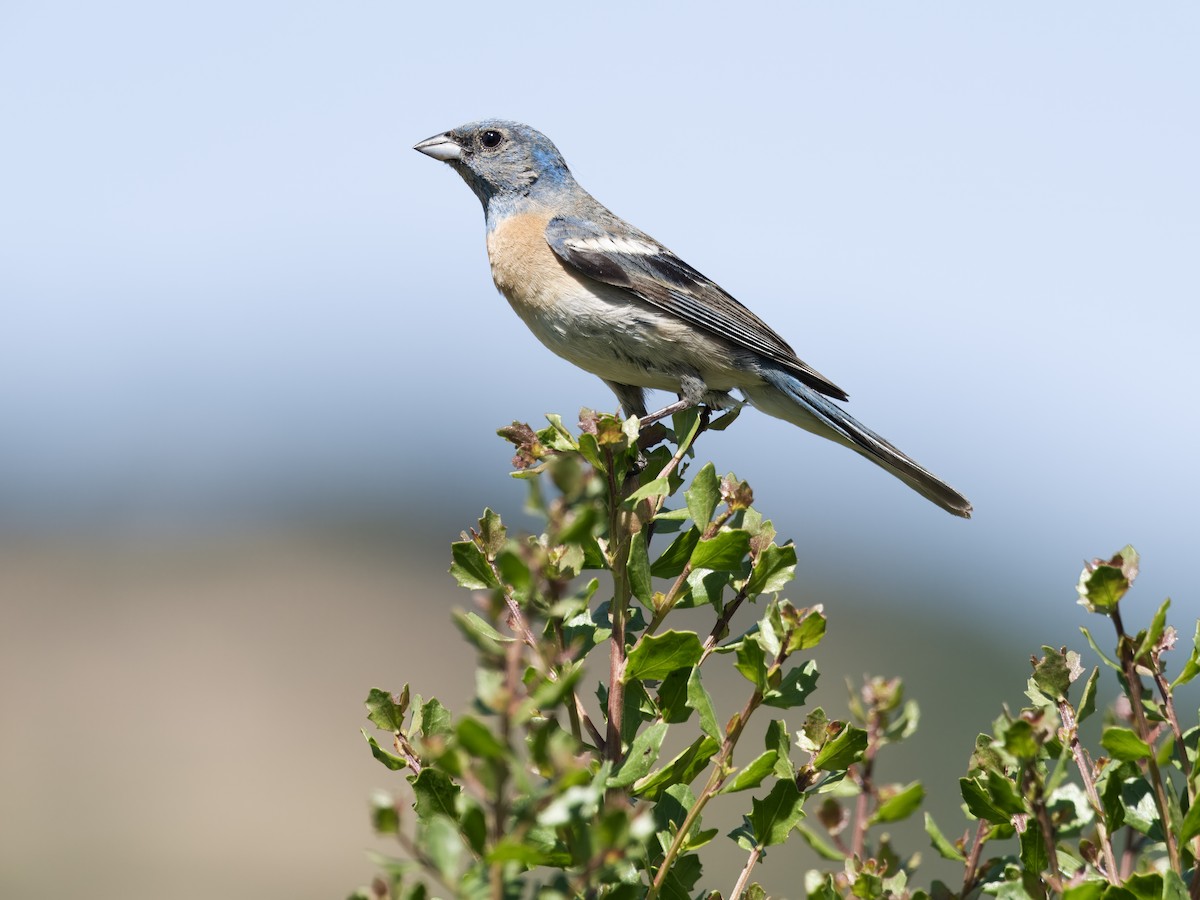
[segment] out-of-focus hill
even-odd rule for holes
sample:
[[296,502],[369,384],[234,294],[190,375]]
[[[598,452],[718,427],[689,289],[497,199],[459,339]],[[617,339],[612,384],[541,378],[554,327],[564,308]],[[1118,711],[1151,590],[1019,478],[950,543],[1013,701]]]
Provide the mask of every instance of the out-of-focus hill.
[[[447,613],[472,601],[445,573],[449,549],[380,524],[297,531],[252,530],[219,537],[66,538],[13,540],[0,547],[0,702],[5,765],[0,768],[0,894],[11,898],[82,894],[99,897],[339,896],[373,872],[361,849],[374,844],[365,810],[371,789],[401,783],[371,758],[357,730],[366,723],[361,701],[372,685],[396,689],[404,682],[459,706],[472,690],[469,656]],[[1024,684],[1023,648],[915,611],[899,597],[837,596],[800,578],[790,597],[827,604],[830,633],[818,656],[824,679],[814,700],[831,712],[844,709],[846,676],[902,674],[924,711],[921,732],[884,761],[882,778],[925,778],[939,819],[957,826],[953,776],[962,771],[975,734]],[[807,856],[792,847],[769,858],[762,877],[779,879],[802,866]],[[712,685],[718,704],[740,703],[745,688],[734,679]],[[992,698],[977,721],[961,717],[953,706],[969,696]],[[739,852],[730,841],[726,861],[736,867]],[[925,849],[924,838],[913,835],[911,849]]]

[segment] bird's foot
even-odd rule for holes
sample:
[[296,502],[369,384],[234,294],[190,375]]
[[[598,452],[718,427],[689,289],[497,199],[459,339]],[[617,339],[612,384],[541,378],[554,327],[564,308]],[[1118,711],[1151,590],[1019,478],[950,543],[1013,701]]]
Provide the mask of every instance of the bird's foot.
[[645,427],[667,417],[690,408],[699,404],[691,400],[685,399],[680,400],[645,416],[641,417],[640,422],[641,427]]

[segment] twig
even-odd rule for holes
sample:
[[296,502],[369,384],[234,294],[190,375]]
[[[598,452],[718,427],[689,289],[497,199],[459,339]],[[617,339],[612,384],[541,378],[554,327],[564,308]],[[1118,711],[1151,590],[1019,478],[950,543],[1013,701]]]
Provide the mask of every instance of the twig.
[[1130,641],[1123,627],[1119,610],[1115,605],[1110,613],[1118,638],[1118,649],[1129,689],[1132,712],[1138,736],[1150,746],[1150,751],[1145,760],[1159,813],[1170,866],[1178,874],[1182,875],[1176,836],[1170,825],[1169,808],[1162,776],[1158,766],[1153,747],[1151,731],[1145,717],[1143,706],[1143,687]]
[[963,885],[961,894],[964,898],[974,885],[976,880],[978,867],[986,832],[989,824],[985,819],[979,819],[974,840],[967,858],[964,873]]
[[[656,609],[650,623],[643,634],[643,637],[654,634],[671,611],[678,602],[682,591],[688,577],[692,571],[692,566],[689,560],[664,597],[663,601]],[[703,532],[700,539],[705,540],[711,539],[729,520],[733,514],[733,510],[727,509],[710,522]]]
[[868,804],[873,795],[873,765],[878,746],[879,724],[879,713],[877,709],[872,709],[866,724],[868,735],[858,780],[860,789],[856,802],[852,852],[855,857],[861,859],[865,858],[866,837],[869,826]]
[[[500,585],[510,613],[510,622],[514,631],[534,652],[545,668],[546,677],[553,681],[557,681],[561,675],[547,656],[544,648],[533,635],[515,598],[505,582],[495,561],[488,559],[489,566]],[[581,720],[599,749],[603,752],[605,743],[604,739],[586,712],[586,708],[577,692],[572,690],[573,704],[567,708],[576,737],[582,744],[582,737],[578,727]],[[556,621],[555,627],[560,649],[566,652],[560,622]]]
[[[1161,698],[1164,712],[1173,734],[1176,752],[1178,756],[1190,805],[1200,802],[1200,794],[1197,790],[1183,735],[1176,711],[1172,692],[1164,677],[1160,654],[1156,651],[1151,651],[1154,664],[1153,679]],[[1195,865],[1189,889],[1190,900],[1200,900],[1200,865]],[[1194,841],[1194,856],[1200,856],[1200,835]]]
[[1039,795],[1033,802],[1034,812],[1040,828],[1044,845],[1047,853],[1047,859],[1050,872],[1049,882],[1052,891],[1056,894],[1061,894],[1063,889],[1060,869],[1058,865],[1055,832],[1045,802],[1039,788]]
[[1105,821],[1105,812],[1097,791],[1090,761],[1078,738],[1078,728],[1073,707],[1065,700],[1059,700],[1058,708],[1063,727],[1068,736],[1069,744],[1087,796],[1095,814],[1101,852],[1105,861],[1106,875],[1109,883],[1117,886],[1120,882],[1117,864],[1111,840]]
[[729,897],[729,900],[740,900],[747,887],[751,872],[761,857],[762,851],[761,847],[755,846],[748,858]]
[[1175,748],[1181,764],[1181,770],[1184,774],[1185,782],[1191,804],[1197,802],[1197,795],[1191,773],[1191,766],[1188,760],[1184,739],[1176,712],[1172,694],[1162,673],[1160,661],[1157,652],[1153,656],[1156,668],[1153,673],[1153,679],[1163,702],[1163,708],[1174,737]]
[[608,718],[605,742],[605,756],[616,766],[620,764],[622,757],[622,728],[623,724],[626,617],[630,591],[628,582],[627,559],[629,548],[629,534],[627,518],[622,509],[624,491],[618,488],[612,451],[606,447],[606,479],[609,497],[609,563],[613,578],[614,595],[610,609],[612,632],[610,638],[610,671],[607,708]]
[[701,665],[714,650],[719,642],[725,634],[735,612],[745,600],[747,595],[746,588],[742,587],[729,602],[725,604],[717,621],[704,641],[702,655],[696,666]]
[[[500,723],[501,739],[508,753],[512,755],[512,736],[513,714],[518,704],[518,696],[521,680],[523,649],[520,644],[514,642],[509,645],[506,657],[506,702],[500,712]],[[507,815],[507,787],[509,771],[505,762],[497,762],[492,766],[494,775],[493,812],[493,841],[498,844],[505,836],[508,830]],[[490,867],[490,886],[493,900],[504,900],[505,893],[504,874],[504,862],[495,860]]]
[[[659,473],[656,479],[661,479],[669,476],[678,468],[689,449],[694,446],[700,435],[709,427],[710,412],[707,407],[701,407],[700,414],[696,427],[691,435],[680,441],[676,452]],[[666,493],[659,496],[654,508],[654,514],[658,513],[666,499]]]
[[667,875],[701,812],[708,802],[715,795],[729,775],[728,764],[736,744],[750,717],[762,702],[763,694],[756,688],[743,708],[731,722],[720,750],[713,763],[712,770],[706,785],[685,817],[663,859],[644,900],[656,900],[661,891]]
[[406,735],[398,731],[394,733],[393,746],[404,758],[407,765],[413,772],[415,777],[419,775],[424,767]]

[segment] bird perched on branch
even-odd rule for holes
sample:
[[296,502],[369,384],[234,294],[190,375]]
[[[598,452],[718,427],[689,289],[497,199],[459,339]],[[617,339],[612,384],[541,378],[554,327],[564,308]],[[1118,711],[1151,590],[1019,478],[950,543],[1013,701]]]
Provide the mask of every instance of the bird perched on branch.
[[[728,392],[737,389],[756,408],[852,449],[888,471],[943,509],[968,518],[972,508],[967,499],[832,402],[849,399],[843,390],[800,359],[784,339],[729,294],[654,239],[613,214],[579,186],[553,142],[537,131],[516,121],[488,120],[467,124],[417,143],[415,149],[456,169],[478,197],[485,209],[488,251],[494,283],[529,328],[554,353],[605,380],[627,414],[652,420],[697,404],[726,408],[735,402]],[[674,391],[679,401],[647,416],[645,389]]]

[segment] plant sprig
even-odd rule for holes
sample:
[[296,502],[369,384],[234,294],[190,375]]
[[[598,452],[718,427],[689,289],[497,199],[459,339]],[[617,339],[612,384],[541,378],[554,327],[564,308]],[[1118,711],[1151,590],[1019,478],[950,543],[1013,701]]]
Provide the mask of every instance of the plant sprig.
[[[878,778],[877,755],[916,732],[920,712],[897,679],[869,677],[852,693],[845,721],[809,704],[819,676],[812,654],[829,624],[822,606],[797,607],[781,596],[795,577],[797,555],[756,508],[748,484],[693,461],[695,442],[705,431],[728,426],[737,410],[713,421],[707,410],[684,410],[667,427],[583,411],[578,430],[552,416],[541,431],[516,422],[500,433],[515,446],[514,474],[530,483],[529,509],[545,522],[541,534],[516,537],[490,508],[452,547],[451,575],[474,597],[474,609],[453,614],[474,656],[476,692],[469,709],[453,713],[434,698],[372,689],[367,701],[370,720],[391,738],[390,747],[364,731],[374,757],[406,778],[412,805],[382,797],[373,804],[376,831],[396,837],[403,856],[376,858],[384,874],[356,898],[425,898],[434,884],[440,895],[467,898],[721,898],[705,884],[707,850],[718,835],[703,819],[712,804],[743,803],[742,824],[728,835],[746,854],[728,897],[765,898],[766,891],[751,879],[770,850],[797,835],[833,869],[815,868],[787,894],[821,898],[1031,897],[1122,898],[1199,896],[1196,860],[1200,839],[1196,765],[1198,726],[1183,729],[1174,692],[1200,673],[1200,626],[1189,659],[1171,682],[1163,659],[1178,641],[1163,604],[1147,629],[1132,635],[1124,629],[1118,604],[1137,575],[1133,549],[1089,565],[1079,583],[1081,604],[1114,622],[1117,650],[1107,657],[1086,629],[1082,633],[1117,679],[1128,701],[1107,717],[1098,755],[1084,747],[1078,725],[1095,712],[1099,667],[1086,676],[1078,652],[1047,647],[1033,660],[1028,709],[1002,715],[978,741],[959,787],[974,830],[950,841],[926,813],[926,830],[937,853],[964,866],[961,886],[914,887],[917,855],[900,856],[883,829],[918,813],[925,793],[920,782],[887,783]],[[721,711],[703,682],[723,668],[744,680],[748,692],[738,709]],[[683,626],[682,610],[709,609],[712,618],[696,630]],[[735,616],[756,607],[752,622],[733,634]],[[746,750],[755,731],[761,750]]]

